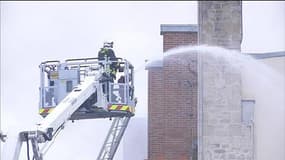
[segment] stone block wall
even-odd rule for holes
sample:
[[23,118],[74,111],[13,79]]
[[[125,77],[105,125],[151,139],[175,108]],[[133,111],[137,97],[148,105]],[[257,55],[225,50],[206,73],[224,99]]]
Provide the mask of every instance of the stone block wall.
[[[198,144],[198,160],[252,160],[253,158],[252,128],[246,125],[241,122],[241,73],[240,69],[232,67],[227,61],[204,54],[199,54],[198,59]],[[229,49],[240,50],[240,46],[242,38],[242,10],[241,1],[198,1],[199,25],[198,43],[223,47]]]
[[212,45],[222,46],[231,49],[235,49],[240,50],[240,46],[242,39],[242,8],[241,1],[198,1],[198,10],[199,32],[199,45],[203,44]]
[[202,79],[197,83],[202,83],[202,87],[199,86],[200,93],[199,95],[202,100],[202,105],[199,105],[199,110],[202,109],[202,114],[199,115],[199,123],[202,128],[199,133],[199,160],[252,160],[253,151],[252,147],[251,126],[248,126],[242,123],[241,118],[241,87],[240,70],[231,66],[228,62],[206,55],[202,55],[199,60],[200,65],[199,74],[202,74]]

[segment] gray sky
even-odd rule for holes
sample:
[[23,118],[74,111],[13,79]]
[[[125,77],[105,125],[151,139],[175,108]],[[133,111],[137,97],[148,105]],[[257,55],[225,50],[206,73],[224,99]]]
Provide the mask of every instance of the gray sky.
[[[39,70],[38,65],[44,60],[64,60],[70,58],[96,57],[99,49],[105,40],[113,40],[117,56],[125,58],[132,62],[137,70],[135,78],[136,88],[136,94],[138,98],[137,117],[146,117],[147,109],[147,73],[144,69],[144,60],[156,58],[162,56],[162,37],[160,33],[160,24],[197,24],[197,2],[1,2],[1,106],[2,110],[1,123],[1,129],[12,136],[16,130],[32,128],[41,118],[38,114],[39,80]],[[261,52],[285,50],[285,2],[243,2],[243,33],[242,52]],[[110,121],[106,119],[101,120],[77,121],[74,125],[70,123],[60,135],[54,145],[48,153],[46,159],[60,159],[64,160],[77,159],[94,159],[97,155],[109,127]],[[13,148],[6,143],[2,148],[3,159],[8,159]],[[120,149],[116,159],[120,160],[122,154]]]

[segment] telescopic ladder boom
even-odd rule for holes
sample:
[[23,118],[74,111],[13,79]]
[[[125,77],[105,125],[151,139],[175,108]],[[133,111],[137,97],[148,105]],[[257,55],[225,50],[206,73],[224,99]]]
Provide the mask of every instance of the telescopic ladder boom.
[[64,98],[50,114],[41,121],[38,126],[36,131],[25,131],[20,133],[19,136],[14,156],[14,160],[18,160],[22,145],[23,141],[31,141],[33,147],[33,151],[35,160],[42,160],[42,154],[39,149],[38,143],[43,143],[52,140],[54,134],[61,129],[62,125],[69,120],[71,114],[77,110],[84,102],[86,100],[96,91],[94,80],[95,77],[91,76],[86,78],[84,82],[76,88]]
[[[98,58],[84,58],[82,59],[70,59],[61,64],[59,61],[48,61],[41,63],[40,67],[41,71],[40,102],[40,113],[44,118],[37,126],[35,130],[20,132],[18,138],[14,155],[13,160],[18,160],[23,142],[27,142],[27,154],[29,160],[29,148],[31,143],[33,155],[32,160],[43,160],[43,156],[54,141],[55,138],[63,128],[66,123],[70,120],[105,118],[113,118],[113,121],[97,160],[111,160],[113,159],[130,119],[134,115],[136,103],[136,99],[134,96],[134,78],[133,71],[134,67],[126,60],[118,57],[114,62],[107,59],[98,62]],[[119,74],[123,78],[123,82],[119,82],[110,81],[107,70],[108,66],[115,63],[119,66]],[[44,84],[48,81],[48,87]],[[40,143],[44,143],[41,147]]]
[[97,158],[97,160],[112,160],[119,145],[125,131],[128,125],[130,118],[131,117],[118,117],[113,120],[113,121],[107,136],[99,154],[99,155]]

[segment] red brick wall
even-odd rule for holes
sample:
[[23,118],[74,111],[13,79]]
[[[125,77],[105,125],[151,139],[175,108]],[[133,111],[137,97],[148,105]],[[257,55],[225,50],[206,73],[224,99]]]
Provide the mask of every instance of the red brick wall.
[[197,43],[197,36],[198,38],[197,32],[166,32],[164,33],[163,34],[163,50],[164,52],[168,50],[169,49],[176,47],[180,45],[190,45],[188,44],[196,45]]
[[192,141],[196,138],[197,134],[197,116],[196,112],[197,104],[197,67],[196,55],[177,55],[169,56],[164,59],[164,68],[163,66],[164,74],[164,105],[166,126],[165,131],[165,143],[164,141],[166,159],[189,160],[192,155],[191,151],[192,149]]
[[151,153],[151,158],[147,158],[150,160],[150,159],[154,159],[153,157],[158,160],[160,159],[158,157],[162,156],[163,150],[164,145],[162,145],[164,141],[165,118],[163,106],[164,106],[164,93],[162,80],[163,78],[163,69],[161,68],[151,68],[148,73],[148,145],[149,143],[148,149],[148,153]]
[[[163,67],[159,68],[149,68],[148,85],[148,160],[192,160],[192,142],[197,138],[197,59],[197,55],[193,54],[188,54],[186,55],[176,55],[168,56],[163,59]],[[164,51],[179,45],[197,44],[197,33],[164,33],[163,35]]]

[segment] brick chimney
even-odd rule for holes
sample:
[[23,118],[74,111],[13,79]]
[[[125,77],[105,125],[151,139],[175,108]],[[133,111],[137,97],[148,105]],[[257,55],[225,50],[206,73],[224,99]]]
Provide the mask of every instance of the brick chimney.
[[163,35],[163,51],[165,52],[170,49],[173,48],[183,45],[195,45],[197,44],[198,34],[198,26],[193,24],[178,24],[180,25],[174,24],[162,24],[161,27],[161,33],[159,34]]
[[[195,55],[184,56],[178,55],[164,57],[161,61],[155,61],[152,65],[147,67],[148,73],[148,160],[171,160],[175,159],[184,160],[197,160],[197,149],[195,145],[197,140],[197,60],[197,56]],[[164,52],[172,48],[184,45],[197,45],[197,25],[161,25],[161,34],[163,37],[163,50]],[[185,61],[189,62],[189,65],[182,64],[178,65],[181,61]]]

